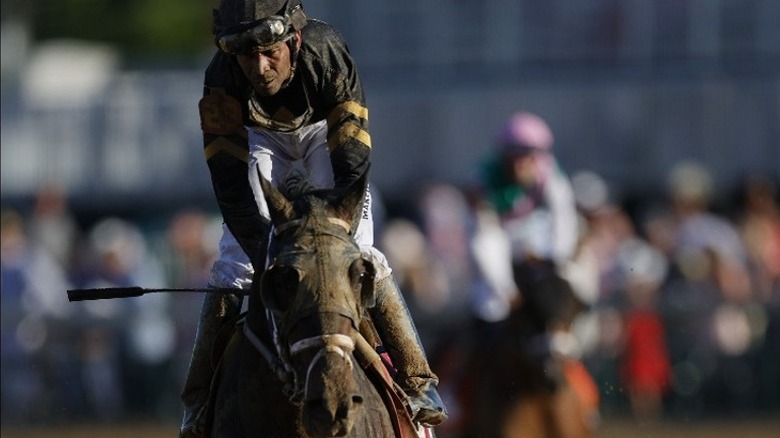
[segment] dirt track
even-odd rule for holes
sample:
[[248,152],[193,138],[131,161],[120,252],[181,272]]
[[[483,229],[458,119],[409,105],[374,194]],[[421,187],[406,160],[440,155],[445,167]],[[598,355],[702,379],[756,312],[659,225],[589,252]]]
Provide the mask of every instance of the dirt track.
[[[604,422],[596,438],[759,438],[780,438],[780,421],[749,421],[732,421],[700,423],[666,423],[650,427],[623,421]],[[177,425],[115,425],[113,426],[72,426],[55,429],[14,429],[3,427],[0,435],[4,438],[135,438],[175,438],[177,434]]]

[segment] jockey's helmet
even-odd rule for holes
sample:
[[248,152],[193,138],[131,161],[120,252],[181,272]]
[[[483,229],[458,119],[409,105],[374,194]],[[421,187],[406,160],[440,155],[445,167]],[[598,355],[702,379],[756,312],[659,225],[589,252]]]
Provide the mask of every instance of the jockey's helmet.
[[534,114],[527,112],[516,112],[507,119],[498,135],[497,142],[500,146],[503,152],[509,154],[522,154],[537,151],[551,151],[554,139],[552,132],[547,123],[540,117]]
[[214,10],[214,33],[216,46],[224,52],[232,54],[243,53],[256,48],[264,49],[282,41],[286,41],[306,24],[306,16],[303,10],[300,0],[221,0],[218,9]]

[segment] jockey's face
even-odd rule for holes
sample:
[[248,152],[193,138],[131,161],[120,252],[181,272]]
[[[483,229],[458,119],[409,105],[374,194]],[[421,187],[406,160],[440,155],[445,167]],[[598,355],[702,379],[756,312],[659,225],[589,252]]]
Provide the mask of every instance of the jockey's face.
[[530,187],[536,184],[537,180],[537,159],[538,153],[532,152],[514,155],[509,160],[509,171],[515,183],[523,186]]
[[[277,93],[292,75],[292,64],[290,48],[286,41],[277,43],[265,49],[256,49],[236,56],[241,69],[255,91],[262,96],[271,96]],[[300,48],[300,31],[297,31],[296,43]]]

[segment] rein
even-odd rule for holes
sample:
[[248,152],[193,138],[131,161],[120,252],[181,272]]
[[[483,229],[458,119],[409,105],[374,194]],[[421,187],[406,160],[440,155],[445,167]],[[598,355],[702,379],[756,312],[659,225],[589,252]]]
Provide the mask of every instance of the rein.
[[266,361],[272,370],[283,383],[289,383],[293,375],[291,365],[285,361],[283,361],[278,353],[275,355],[251,329],[248,324],[244,320],[243,327],[243,333],[250,342],[258,351]]

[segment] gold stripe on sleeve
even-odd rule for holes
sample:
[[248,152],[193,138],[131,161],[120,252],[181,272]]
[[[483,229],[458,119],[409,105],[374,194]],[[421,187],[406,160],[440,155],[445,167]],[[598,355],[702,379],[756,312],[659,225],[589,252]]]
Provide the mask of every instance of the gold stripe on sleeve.
[[331,126],[338,122],[338,121],[351,115],[364,120],[367,120],[368,116],[368,110],[366,107],[355,101],[349,101],[336,105],[329,114],[327,121],[329,126]]
[[205,146],[204,152],[207,161],[220,152],[224,152],[240,160],[249,163],[249,155],[248,151],[231,142],[226,137],[218,137],[206,147]]
[[365,145],[369,148],[371,148],[371,141],[370,134],[362,128],[352,123],[344,123],[337,130],[328,137],[328,147],[331,152],[341,145],[346,144],[349,140],[354,139]]

